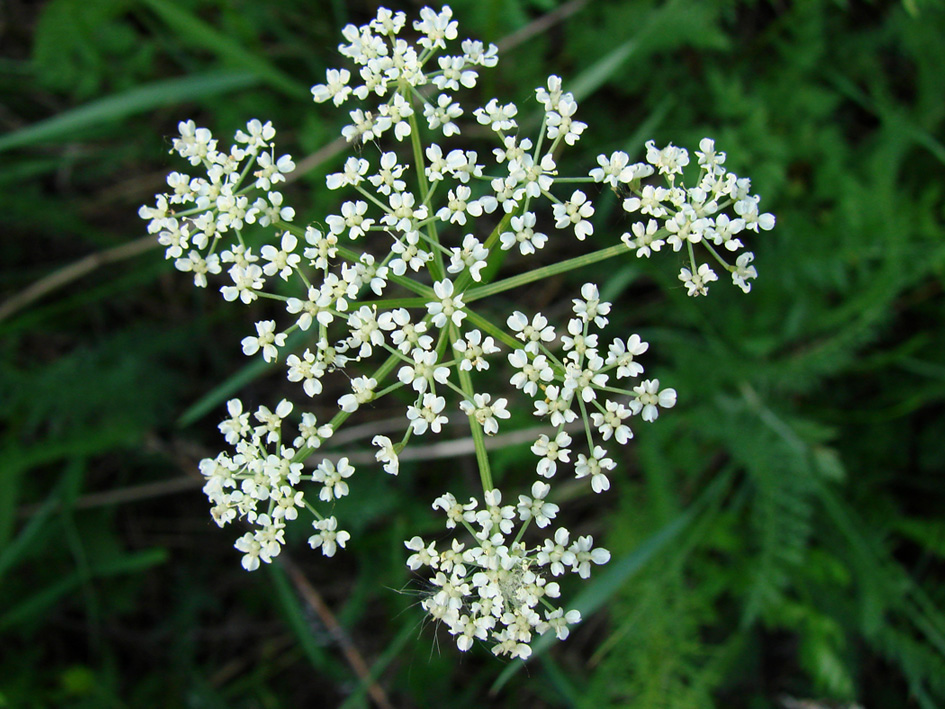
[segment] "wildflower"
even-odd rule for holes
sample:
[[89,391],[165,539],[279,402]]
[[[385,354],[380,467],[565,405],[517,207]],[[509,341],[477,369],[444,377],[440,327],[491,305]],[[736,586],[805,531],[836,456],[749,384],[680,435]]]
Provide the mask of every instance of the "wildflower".
[[636,377],[644,371],[642,365],[635,361],[634,357],[644,353],[649,347],[648,343],[642,341],[638,335],[633,334],[626,341],[617,339],[610,344],[605,364],[609,367],[617,367],[616,378]]
[[659,413],[659,408],[671,408],[675,406],[677,395],[675,389],[670,388],[659,390],[659,379],[653,379],[644,381],[633,389],[635,396],[630,402],[630,407],[634,414],[641,414],[644,421],[651,422],[657,420]]
[[449,279],[435,282],[433,287],[436,297],[440,300],[427,303],[427,310],[433,317],[432,323],[436,327],[441,328],[446,326],[449,321],[458,327],[466,316],[462,309],[464,305],[461,292],[454,295],[454,284]]
[[330,459],[325,459],[313,470],[312,479],[316,482],[322,483],[323,486],[319,493],[319,498],[324,501],[331,501],[348,495],[349,489],[346,481],[356,470],[350,465],[347,457],[342,457],[335,466]]
[[308,538],[309,545],[314,549],[321,548],[323,553],[326,557],[331,557],[335,555],[338,547],[344,548],[347,542],[350,538],[350,534],[346,531],[338,529],[338,524],[337,519],[333,516],[323,519],[314,521],[313,526],[318,532]]
[[508,401],[503,397],[490,404],[491,395],[485,394],[474,394],[472,402],[465,400],[460,403],[460,408],[469,416],[477,420],[487,435],[493,435],[498,432],[498,423],[496,419],[508,419],[511,415],[506,408]]
[[555,204],[553,210],[556,221],[555,226],[559,229],[567,228],[573,225],[576,237],[581,241],[593,233],[593,226],[588,219],[594,214],[594,210],[585,193],[576,189],[569,200],[560,204]]
[[407,416],[414,434],[421,435],[429,429],[435,433],[439,433],[443,424],[449,420],[442,413],[446,403],[444,397],[428,392],[422,395],[421,406],[412,405],[407,408]]
[[372,440],[372,444],[379,447],[375,457],[378,462],[383,464],[384,470],[390,474],[396,476],[399,471],[399,459],[397,453],[393,444],[388,437],[381,435],[376,435]]
[[266,321],[260,321],[255,324],[258,336],[242,338],[242,350],[249,357],[262,349],[264,361],[271,362],[278,358],[278,348],[285,345],[287,334],[275,332],[276,325],[275,321],[270,320]]
[[694,274],[688,268],[682,268],[679,275],[679,279],[683,282],[687,289],[687,295],[692,296],[706,295],[708,288],[707,283],[718,280],[718,277],[708,264],[702,263]]
[[481,282],[483,269],[487,264],[489,252],[482,243],[471,234],[467,234],[464,238],[462,248],[456,247],[451,248],[451,260],[447,271],[452,274],[458,274],[467,269],[475,282]]
[[321,377],[325,374],[326,368],[324,364],[317,361],[315,356],[310,349],[306,349],[301,359],[294,353],[289,355],[286,361],[288,368],[288,380],[294,382],[303,382],[303,390],[307,396],[313,397],[322,392]]
[[622,422],[632,415],[632,411],[618,402],[608,400],[605,405],[605,411],[591,413],[593,424],[598,430],[605,441],[612,437],[620,444],[625,444],[633,437],[633,433],[627,425]]
[[551,489],[550,485],[537,480],[531,487],[531,497],[524,495],[519,496],[518,510],[520,519],[524,522],[534,519],[538,527],[543,528],[548,526],[559,510],[558,505],[544,501]]
[[356,411],[360,405],[373,400],[374,396],[374,390],[377,385],[377,381],[375,379],[362,376],[351,381],[352,393],[344,395],[338,400],[339,407],[343,411],[350,413]]
[[754,258],[754,254],[750,252],[740,254],[736,261],[736,266],[732,273],[733,282],[745,293],[750,292],[751,286],[749,279],[753,279],[757,277],[757,272],[754,266],[750,265]]
[[607,452],[600,446],[595,446],[589,457],[579,453],[575,466],[576,478],[590,477],[591,487],[596,494],[610,489],[610,482],[604,471],[615,469],[616,462],[606,456]]
[[349,71],[345,69],[338,70],[334,69],[328,69],[326,73],[326,84],[320,84],[312,87],[311,91],[315,102],[320,103],[331,100],[335,106],[340,106],[345,101],[352,91],[351,87],[347,85],[350,79],[351,75]]
[[543,247],[549,238],[543,233],[533,231],[536,224],[536,215],[530,211],[522,215],[512,217],[510,223],[512,231],[504,232],[499,236],[502,250],[508,250],[517,245],[522,255],[530,255]]
[[531,450],[539,459],[537,466],[537,474],[547,478],[554,476],[557,470],[557,462],[570,462],[570,452],[569,447],[572,441],[571,437],[567,432],[562,430],[552,439],[546,434],[541,434],[536,442],[532,445]]
[[470,371],[474,368],[478,371],[483,371],[489,369],[489,364],[485,356],[496,353],[500,351],[492,337],[483,338],[482,333],[478,330],[473,330],[464,334],[463,338],[456,341],[452,347],[462,356],[459,366],[461,370]]

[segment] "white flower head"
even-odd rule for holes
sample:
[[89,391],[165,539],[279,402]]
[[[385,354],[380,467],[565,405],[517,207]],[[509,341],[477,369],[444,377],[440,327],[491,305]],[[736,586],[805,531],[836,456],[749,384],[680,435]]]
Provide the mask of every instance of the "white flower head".
[[454,295],[454,283],[448,279],[435,282],[433,287],[435,295],[439,300],[427,303],[428,313],[433,316],[432,322],[435,327],[441,328],[446,326],[449,321],[458,327],[467,315],[463,310],[464,305],[461,292]]
[[675,389],[669,388],[660,390],[658,378],[644,381],[633,389],[635,396],[630,402],[630,407],[634,414],[641,414],[644,421],[651,422],[656,420],[659,415],[659,408],[671,408],[676,405],[677,395]]
[[336,552],[338,547],[344,548],[347,542],[350,538],[350,534],[346,531],[338,529],[337,519],[333,516],[313,522],[313,527],[318,531],[308,539],[309,545],[314,549],[321,548],[323,553],[326,557],[332,557]]

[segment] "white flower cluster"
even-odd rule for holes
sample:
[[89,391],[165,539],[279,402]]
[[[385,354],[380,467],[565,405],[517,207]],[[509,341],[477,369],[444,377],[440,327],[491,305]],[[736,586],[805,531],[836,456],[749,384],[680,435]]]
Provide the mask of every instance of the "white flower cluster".
[[672,408],[676,402],[676,391],[671,388],[660,389],[659,379],[647,379],[630,389],[612,385],[611,377],[617,380],[638,378],[645,370],[635,358],[649,348],[635,333],[626,339],[615,339],[609,344],[605,357],[600,352],[598,334],[591,332],[593,327],[601,328],[607,325],[612,303],[601,301],[596,284],[586,282],[581,290],[581,298],[573,300],[574,317],[567,324],[567,334],[560,337],[564,355],[560,359],[550,349],[559,338],[555,329],[540,312],[530,320],[518,310],[508,319],[508,325],[525,344],[507,357],[516,371],[509,382],[534,399],[534,415],[549,419],[555,430],[550,434],[541,434],[530,450],[538,457],[537,473],[546,478],[554,477],[559,463],[570,463],[572,438],[565,429],[566,425],[579,419],[583,424],[589,455],[579,454],[575,462],[576,478],[588,478],[593,491],[599,493],[609,489],[611,484],[605,472],[616,468],[616,462],[607,456],[607,451],[595,442],[595,431],[602,441],[613,440],[622,445],[628,443],[634,434],[627,423],[631,416],[639,414],[644,421],[651,422],[658,418],[660,408]]
[[[416,538],[409,541],[411,569],[426,567],[434,574],[424,608],[447,625],[463,651],[477,638],[492,640],[497,654],[527,657],[531,635],[552,630],[563,639],[579,614],[551,606],[559,585],[545,578],[570,570],[583,578],[610,555],[562,527],[549,539],[527,545],[522,536],[532,520],[543,529],[557,513],[549,481],[566,465],[596,493],[608,491],[617,462],[603,445],[629,443],[633,415],[649,423],[676,403],[676,392],[643,375],[638,359],[649,347],[638,335],[598,342],[612,308],[594,283],[585,283],[564,328],[555,328],[542,313],[495,315],[477,305],[484,296],[544,277],[548,266],[491,285],[505,250],[531,257],[563,232],[585,243],[595,237],[593,195],[572,185],[605,183],[624,197],[624,210],[649,216],[622,236],[627,247],[643,258],[667,243],[675,250],[688,249],[691,268],[681,272],[690,295],[703,294],[715,275],[707,264],[696,264],[693,246],[701,242],[746,292],[756,274],[747,251],[729,267],[715,248],[742,249],[738,234],[772,228],[773,216],[759,212],[747,180],[727,173],[711,139],[700,143],[698,186],[686,189],[682,175],[689,153],[671,145],[661,150],[648,142],[646,163],[631,164],[625,152],[598,156],[599,167],[580,177],[560,177],[556,155],[578,142],[588,126],[577,118],[577,103],[555,75],[535,91],[543,122],[533,139],[520,134],[518,106],[492,98],[478,106],[465,105],[458,94],[476,86],[480,71],[498,64],[497,47],[466,39],[455,54],[442,53],[459,36],[449,6],[438,12],[425,7],[409,33],[405,14],[382,9],[367,26],[346,26],[340,50],[358,69],[328,69],[325,82],[312,88],[314,101],[339,106],[359,100],[342,134],[361,148],[327,178],[327,189],[345,192],[336,210],[317,225],[295,226],[293,211],[274,188],[294,166],[290,157],[274,157],[272,124],[251,120],[228,152],[221,152],[209,131],[184,121],[173,149],[208,176],[169,175],[170,191],[139,211],[179,269],[192,272],[199,287],[227,264],[229,280],[220,289],[224,299],[249,304],[261,297],[283,304],[283,316],[259,321],[241,343],[244,354],[284,363],[288,377],[308,398],[322,395],[324,377],[342,369],[348,389],[337,398],[337,413],[324,425],[305,412],[291,446],[283,443],[281,426],[294,410],[288,401],[248,414],[236,398],[220,428],[233,450],[201,462],[214,518],[221,526],[240,519],[253,528],[235,543],[249,571],[279,555],[286,525],[303,508],[315,519],[310,544],[330,557],[350,539],[330,509],[347,494],[354,467],[339,454],[310,466],[310,455],[360,409],[388,396],[403,406],[402,437],[374,436],[375,460],[392,477],[401,473],[400,454],[414,436],[433,436],[447,429],[452,411],[466,414],[475,444],[486,506],[458,505],[450,493],[438,499],[451,528],[461,523],[476,541],[440,552]],[[484,441],[512,421],[514,405],[506,396],[477,389],[474,377],[507,361],[511,366],[507,395],[520,390],[549,429],[532,444],[539,480],[517,506],[503,505],[491,475]],[[468,115],[496,146],[489,152],[472,151],[459,126]],[[254,251],[243,238],[249,227],[269,227],[270,241]],[[597,252],[597,260],[628,254],[620,243]],[[643,183],[657,172],[665,177],[666,188]],[[576,451],[570,434],[582,426],[584,440]],[[581,266],[579,259],[560,263],[560,272]],[[513,538],[515,516],[523,524]]]
[[[607,563],[611,556],[605,548],[594,548],[592,536],[581,536],[572,542],[570,531],[563,527],[531,549],[519,540],[533,519],[540,528],[548,527],[560,508],[546,500],[551,485],[538,480],[532,485],[531,496],[520,495],[518,505],[502,505],[502,493],[495,488],[484,493],[485,506],[480,509],[475,497],[463,506],[449,492],[436,499],[432,507],[446,512],[448,529],[460,524],[470,532],[474,541],[468,546],[453,538],[450,549],[438,551],[435,543],[427,543],[417,535],[404,544],[413,553],[406,562],[411,569],[429,568],[433,575],[430,581],[432,589],[422,602],[422,607],[435,619],[444,623],[462,651],[468,650],[476,639],[493,641],[492,653],[523,659],[530,657],[532,635],[553,631],[559,639],[566,639],[570,632],[567,626],[581,621],[580,612],[556,607],[550,600],[560,597],[559,583],[548,579],[548,573],[558,577],[567,571],[589,578],[591,566]],[[522,525],[513,539],[516,516]]]
[[[716,247],[736,253],[745,246],[737,236],[747,231],[772,230],[776,222],[773,214],[759,212],[760,197],[750,194],[750,179],[739,177],[725,169],[726,153],[716,151],[713,139],[703,138],[696,153],[700,174],[695,186],[687,188],[682,180],[683,170],[690,162],[689,151],[671,144],[659,150],[653,140],[646,143],[646,161],[630,165],[627,153],[617,151],[609,157],[601,154],[598,158],[599,167],[589,172],[594,181],[607,183],[619,193],[626,191],[630,194],[622,202],[626,212],[650,217],[645,221],[635,222],[621,238],[628,247],[635,250],[638,257],[647,257],[668,243],[676,253],[686,246],[691,268],[682,268],[679,275],[690,296],[706,295],[709,283],[719,279],[708,263],[697,263],[692,245],[703,244],[715,260],[731,274],[734,283],[747,294],[757,273],[752,263],[755,255],[747,250],[739,254],[733,266],[722,257]],[[655,173],[664,177],[666,187],[644,185],[643,181]]]
[[174,139],[172,151],[206,171],[206,177],[173,172],[166,178],[172,193],[157,195],[155,207],[142,206],[138,214],[148,222],[149,233],[157,234],[159,243],[166,247],[165,257],[173,260],[180,271],[193,272],[196,286],[207,287],[207,274],[220,274],[224,264],[232,264],[227,270],[234,284],[221,290],[228,301],[239,297],[248,303],[255,297],[254,291],[263,288],[263,270],[256,263],[259,259],[242,247],[242,242],[217,254],[216,246],[221,237],[228,233],[238,234],[247,225],[258,224],[265,227],[280,221],[292,221],[295,209],[283,205],[283,194],[271,189],[296,168],[289,154],[275,159],[272,140],[276,134],[272,124],[254,119],[247,123],[246,131],[238,130],[235,136],[236,144],[227,152],[217,150],[217,142],[207,128],[197,128],[192,120],[179,123],[180,138]]
[[[325,458],[311,474],[303,475],[303,463],[296,458],[296,451],[302,448],[316,449],[334,433],[330,425],[319,425],[314,414],[304,413],[298,426],[298,435],[289,447],[282,442],[282,423],[294,411],[291,402],[283,399],[273,411],[262,405],[253,414],[254,426],[238,398],[227,403],[229,417],[218,426],[233,452],[221,452],[214,458],[202,459],[199,470],[206,479],[203,490],[212,504],[211,515],[220,528],[240,518],[255,528],[240,537],[234,546],[243,553],[242,566],[250,571],[257,569],[261,562],[270,563],[280,552],[285,543],[285,522],[296,519],[300,508],[310,508],[299,485],[304,481],[321,483],[320,500],[331,500],[346,495],[349,489],[344,481],[355,471],[344,457],[336,464]],[[318,532],[308,540],[314,549],[320,546],[326,556],[333,556],[338,546],[344,547],[349,536],[347,532],[338,529],[335,517],[319,517],[313,524]]]

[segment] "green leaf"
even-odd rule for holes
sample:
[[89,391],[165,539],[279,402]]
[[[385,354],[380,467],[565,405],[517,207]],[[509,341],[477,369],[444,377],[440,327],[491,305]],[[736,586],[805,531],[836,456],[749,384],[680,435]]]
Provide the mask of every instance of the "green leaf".
[[285,570],[278,564],[272,564],[266,567],[268,571],[276,590],[276,597],[282,609],[288,623],[310,663],[316,669],[324,669],[328,664],[328,658],[326,654],[316,641],[312,633],[304,611],[291,586]]
[[246,72],[216,72],[156,82],[101,99],[64,112],[48,119],[0,137],[0,152],[14,148],[61,140],[74,139],[79,132],[160,107],[203,98],[251,86],[260,78]]
[[[15,606],[0,616],[0,631],[6,630],[45,612],[62,598],[81,586],[86,579],[85,573],[73,572],[61,580],[41,589],[36,590],[29,599]],[[88,570],[90,578],[133,574],[165,562],[169,556],[165,549],[151,549],[126,555],[116,560],[91,565]]]
[[189,39],[202,49],[211,51],[221,58],[252,72],[274,88],[292,97],[305,97],[309,95],[309,89],[277,68],[265,59],[251,52],[204,21],[167,0],[140,0],[163,19],[172,29]]

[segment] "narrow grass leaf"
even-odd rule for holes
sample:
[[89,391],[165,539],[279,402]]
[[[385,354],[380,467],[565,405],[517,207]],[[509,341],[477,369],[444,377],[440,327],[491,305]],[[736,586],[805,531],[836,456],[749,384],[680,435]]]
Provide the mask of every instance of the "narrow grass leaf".
[[[0,632],[45,612],[58,601],[78,588],[86,579],[84,574],[73,572],[63,579],[35,592],[29,599],[15,606],[0,617]],[[169,556],[165,549],[151,549],[130,554],[106,563],[90,565],[89,574],[91,578],[115,576],[125,574],[133,574],[165,562]]]
[[304,653],[313,667],[317,669],[325,668],[328,664],[328,659],[325,653],[315,640],[312,633],[302,608],[298,601],[284,569],[276,563],[267,567],[276,590],[276,594],[288,624],[296,637]]
[[361,705],[364,697],[371,685],[399,654],[406,643],[415,637],[416,629],[416,623],[412,621],[405,625],[371,667],[367,677],[361,680],[357,687],[338,709],[353,709]]
[[189,12],[166,0],[141,0],[166,22],[168,26],[193,42],[199,48],[213,52],[219,57],[240,66],[256,75],[277,90],[294,97],[308,97],[309,89],[277,68],[265,59],[249,51],[231,38]]
[[19,563],[29,549],[32,542],[45,527],[52,513],[59,505],[60,491],[55,489],[46,499],[38,510],[32,517],[17,537],[9,545],[4,545],[0,551],[0,581],[6,572]]
[[198,99],[248,87],[259,81],[259,77],[251,73],[230,71],[209,73],[155,82],[94,101],[0,137],[0,152],[14,148],[75,138],[76,134],[84,130],[152,110],[157,107]]

